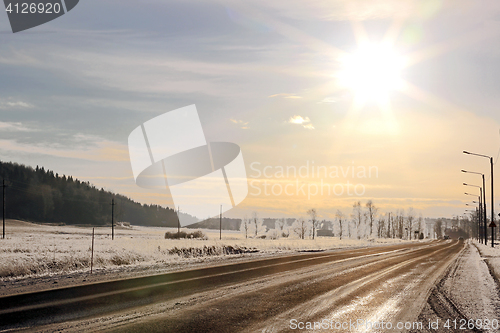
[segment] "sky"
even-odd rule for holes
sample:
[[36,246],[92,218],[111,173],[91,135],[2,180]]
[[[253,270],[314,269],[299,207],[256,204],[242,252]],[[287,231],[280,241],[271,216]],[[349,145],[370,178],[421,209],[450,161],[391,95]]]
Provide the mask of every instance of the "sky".
[[[237,206],[224,214],[231,217],[249,216],[254,211],[263,217],[305,217],[307,209],[316,208],[321,219],[333,219],[337,209],[350,214],[354,202],[371,200],[384,212],[412,208],[428,217],[450,217],[463,214],[473,198],[463,192],[478,193],[476,188],[462,186],[463,182],[480,185],[480,175],[460,173],[461,168],[486,174],[488,207],[490,203],[490,162],[485,158],[462,154],[463,149],[493,157],[496,164],[500,151],[500,5],[497,1],[457,0],[300,0],[252,1],[82,0],[72,11],[46,24],[13,34],[6,13],[0,15],[0,160],[41,166],[128,196],[142,203],[171,204],[164,192],[136,186],[128,152],[128,135],[146,120],[195,103],[207,142],[231,142],[240,146],[248,179],[248,196]],[[497,199],[494,208],[500,212]]]

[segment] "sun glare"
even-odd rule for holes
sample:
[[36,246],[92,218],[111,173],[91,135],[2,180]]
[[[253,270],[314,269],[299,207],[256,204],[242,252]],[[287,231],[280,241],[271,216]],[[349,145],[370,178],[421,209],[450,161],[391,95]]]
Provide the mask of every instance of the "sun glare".
[[341,61],[342,68],[339,74],[339,82],[341,86],[352,91],[355,99],[360,104],[365,104],[371,102],[383,103],[388,99],[391,92],[400,88],[402,83],[400,75],[403,65],[403,58],[393,49],[389,46],[380,44],[367,44],[362,46],[354,53],[346,55]]

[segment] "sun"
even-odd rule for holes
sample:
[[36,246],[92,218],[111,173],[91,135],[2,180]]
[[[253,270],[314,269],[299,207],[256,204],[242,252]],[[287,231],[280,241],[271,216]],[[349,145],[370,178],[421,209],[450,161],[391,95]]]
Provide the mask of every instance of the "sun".
[[343,56],[341,60],[341,69],[338,74],[339,83],[341,87],[351,90],[358,105],[363,105],[369,103],[376,103],[381,104],[387,101],[391,92],[400,89],[402,84],[401,73],[404,66],[404,58],[393,49],[390,45],[384,44],[366,43],[358,48],[354,53],[349,53]]

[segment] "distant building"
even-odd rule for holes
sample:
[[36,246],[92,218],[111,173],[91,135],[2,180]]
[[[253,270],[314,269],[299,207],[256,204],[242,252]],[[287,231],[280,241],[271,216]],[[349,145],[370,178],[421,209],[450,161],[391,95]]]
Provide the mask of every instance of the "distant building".
[[334,237],[333,231],[331,230],[324,230],[321,229],[317,230],[317,236],[330,237]]

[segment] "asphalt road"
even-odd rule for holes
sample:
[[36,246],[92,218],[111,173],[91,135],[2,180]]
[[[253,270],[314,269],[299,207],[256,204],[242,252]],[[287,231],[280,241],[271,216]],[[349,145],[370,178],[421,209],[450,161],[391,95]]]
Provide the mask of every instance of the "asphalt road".
[[0,298],[0,329],[22,329],[42,331],[60,331],[173,332],[269,332],[296,331],[315,322],[338,332],[359,331],[388,331],[376,325],[383,321],[392,325],[394,330],[400,332],[405,329],[396,329],[397,323],[414,323],[435,283],[463,247],[463,242],[445,241],[304,254],[206,268],[141,278],[137,278]]

